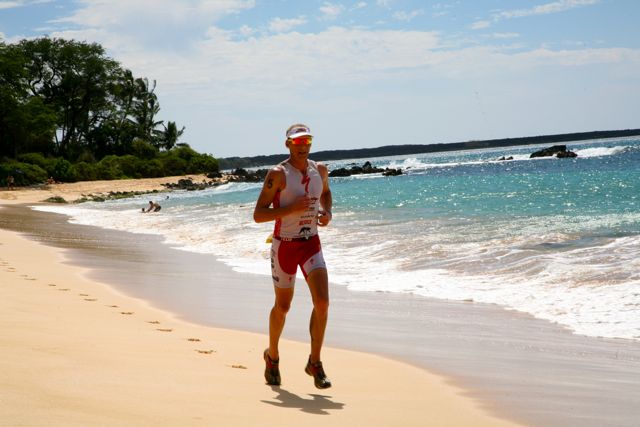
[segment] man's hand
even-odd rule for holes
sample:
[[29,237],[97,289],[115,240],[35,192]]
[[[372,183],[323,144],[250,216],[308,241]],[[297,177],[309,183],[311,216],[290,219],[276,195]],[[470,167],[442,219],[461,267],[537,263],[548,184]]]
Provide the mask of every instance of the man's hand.
[[321,210],[318,215],[317,222],[319,226],[327,226],[331,220],[332,218],[332,213],[328,211]]
[[308,210],[312,203],[312,199],[310,197],[306,196],[301,196],[297,198],[296,198],[294,202],[289,206],[290,210],[290,213],[292,213],[304,211]]

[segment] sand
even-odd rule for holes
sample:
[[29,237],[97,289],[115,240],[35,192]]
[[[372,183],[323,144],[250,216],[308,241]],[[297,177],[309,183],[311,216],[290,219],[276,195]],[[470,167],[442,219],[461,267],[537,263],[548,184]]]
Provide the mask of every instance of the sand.
[[10,204],[42,202],[53,197],[60,197],[70,203],[89,195],[107,195],[111,192],[129,192],[134,191],[143,192],[166,191],[165,183],[176,183],[181,179],[190,179],[194,182],[210,181],[204,174],[169,177],[119,180],[86,181],[73,183],[63,183],[29,187],[17,187],[12,191],[5,190],[0,192],[0,203]]
[[[308,353],[308,344],[284,340],[281,347],[283,384],[280,388],[264,385],[262,355],[267,339],[263,334],[208,327],[178,319],[170,313],[153,307],[143,300],[124,295],[106,281],[95,280],[88,269],[68,263],[68,250],[38,243],[12,231],[0,230],[0,418],[2,425],[17,426],[102,426],[277,425],[378,425],[495,426],[516,424],[489,413],[463,388],[452,385],[448,378],[408,364],[371,354],[334,348],[325,349],[323,359],[334,388],[318,391],[303,370]],[[155,181],[103,182],[53,185],[49,189],[0,192],[0,203],[34,203],[55,195],[71,200],[105,191],[152,190],[169,179],[164,178]]]

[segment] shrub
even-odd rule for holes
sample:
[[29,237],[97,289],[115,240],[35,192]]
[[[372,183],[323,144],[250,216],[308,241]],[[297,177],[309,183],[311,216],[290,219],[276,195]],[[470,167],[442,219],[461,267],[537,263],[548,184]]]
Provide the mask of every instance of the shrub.
[[75,182],[77,179],[75,172],[75,170],[70,162],[61,158],[56,161],[54,165],[50,175],[57,181],[64,182]]
[[131,150],[132,154],[141,159],[149,160],[153,159],[158,155],[159,151],[156,147],[149,143],[143,140],[135,139],[132,144]]
[[95,165],[89,163],[83,162],[79,162],[72,166],[75,171],[75,175],[78,181],[92,181],[97,179],[97,169]]
[[6,185],[6,180],[7,176],[12,175],[14,176],[16,186],[24,186],[44,183],[47,178],[47,173],[40,167],[34,164],[11,161],[6,163],[0,164],[0,179],[2,180],[4,185]]
[[188,164],[187,161],[181,158],[170,153],[169,155],[163,156],[161,160],[163,164],[163,169],[168,177],[169,176],[183,175],[188,172],[186,172]]
[[169,151],[169,153],[187,161],[189,161],[193,158],[200,155],[198,153],[187,145],[181,145],[176,147]]
[[118,157],[118,163],[121,170],[125,177],[132,178],[141,178],[142,174],[140,170],[142,161],[136,157],[132,155],[126,155]]
[[161,177],[165,176],[164,167],[163,163],[158,159],[152,159],[152,160],[141,162],[140,168],[140,172],[142,176],[148,178]]
[[204,174],[217,172],[219,169],[218,161],[213,157],[209,155],[203,154],[199,154],[192,158],[189,167],[189,173],[204,173]]
[[76,160],[77,163],[83,162],[86,163],[90,163],[92,164],[96,162],[96,160],[94,156],[90,151],[86,150],[84,150],[78,157]]
[[97,178],[103,180],[109,180],[125,178],[122,171],[120,167],[118,156],[113,155],[109,155],[100,160],[97,165],[96,170]]
[[48,166],[48,160],[40,153],[26,153],[18,156],[18,161],[31,164],[36,165],[40,167],[44,170],[46,170]]

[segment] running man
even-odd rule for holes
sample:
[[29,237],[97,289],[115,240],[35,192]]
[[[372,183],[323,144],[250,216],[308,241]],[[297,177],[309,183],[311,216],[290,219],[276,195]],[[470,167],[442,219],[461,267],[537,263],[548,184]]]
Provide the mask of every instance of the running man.
[[290,154],[288,159],[271,169],[268,173],[254,210],[254,220],[259,223],[275,220],[271,252],[271,265],[275,296],[275,302],[269,316],[269,346],[264,352],[266,382],[270,385],[281,385],[278,344],[293,297],[297,268],[300,267],[311,292],[313,307],[310,322],[311,350],[305,372],[314,378],[316,388],[325,389],[331,387],[331,383],[325,374],[321,360],[321,353],[328,316],[329,299],[328,276],[316,227],[328,225],[332,218],[332,195],[329,187],[327,166],[308,159],[313,138],[308,127],[302,124],[294,124],[286,130],[286,144]]

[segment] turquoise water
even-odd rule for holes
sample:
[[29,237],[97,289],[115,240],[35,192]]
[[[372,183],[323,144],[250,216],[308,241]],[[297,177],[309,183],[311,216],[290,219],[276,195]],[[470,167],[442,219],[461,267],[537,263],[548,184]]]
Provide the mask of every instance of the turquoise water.
[[[540,146],[506,148],[330,162],[330,169],[368,160],[380,167],[402,168],[405,175],[394,177],[371,175],[331,179],[334,202],[334,222],[320,233],[332,283],[355,291],[400,292],[438,298],[494,303],[556,322],[584,335],[640,339],[640,138],[629,138],[570,143],[567,148],[579,154],[574,159],[528,159]],[[163,207],[160,215],[139,215],[139,211],[147,199],[133,199],[45,209],[70,214],[75,222],[138,232],[150,232],[165,236],[167,244],[187,250],[207,253],[243,272],[269,276],[269,245],[264,242],[273,224],[254,224],[251,215],[261,184],[232,184],[200,192],[173,192],[167,200],[159,200]],[[513,156],[515,160],[497,161],[501,156]]]

